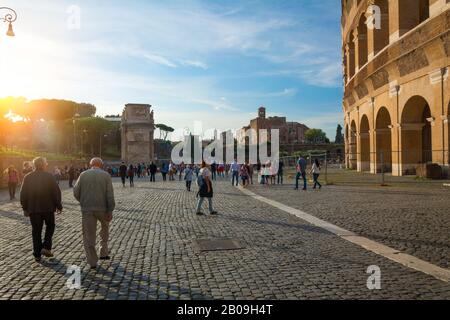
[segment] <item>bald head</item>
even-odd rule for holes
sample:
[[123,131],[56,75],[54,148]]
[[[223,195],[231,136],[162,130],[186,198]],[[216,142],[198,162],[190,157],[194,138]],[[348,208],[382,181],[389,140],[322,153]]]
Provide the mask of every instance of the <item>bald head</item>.
[[93,167],[102,168],[103,166],[103,160],[100,158],[92,158],[90,162],[90,166]]

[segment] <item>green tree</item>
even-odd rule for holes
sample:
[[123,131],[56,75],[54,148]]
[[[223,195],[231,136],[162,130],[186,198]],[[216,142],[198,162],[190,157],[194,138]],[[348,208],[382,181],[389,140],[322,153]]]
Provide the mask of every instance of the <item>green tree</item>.
[[340,144],[344,143],[344,137],[342,133],[343,128],[342,127],[340,124],[338,124],[336,132],[335,142],[336,144]]
[[175,129],[164,124],[156,124],[155,127],[160,130],[160,139],[167,140],[167,137],[169,133],[174,132]]
[[305,134],[305,138],[308,143],[319,144],[324,143],[328,143],[330,142],[328,138],[326,137],[326,133],[320,129],[308,129]]

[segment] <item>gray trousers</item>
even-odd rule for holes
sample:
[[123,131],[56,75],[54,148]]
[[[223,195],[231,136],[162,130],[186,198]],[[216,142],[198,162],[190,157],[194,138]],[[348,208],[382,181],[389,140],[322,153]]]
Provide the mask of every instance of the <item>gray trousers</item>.
[[98,257],[96,247],[96,238],[97,224],[99,221],[101,226],[100,233],[100,256],[103,257],[108,256],[109,222],[105,218],[106,213],[100,212],[86,212],[82,214],[82,226],[83,240],[87,261],[90,266],[96,266],[98,261]]
[[208,199],[209,211],[210,213],[214,211],[213,208],[212,202],[212,198],[199,197],[198,200],[196,212],[200,212],[201,211],[201,207],[205,199]]

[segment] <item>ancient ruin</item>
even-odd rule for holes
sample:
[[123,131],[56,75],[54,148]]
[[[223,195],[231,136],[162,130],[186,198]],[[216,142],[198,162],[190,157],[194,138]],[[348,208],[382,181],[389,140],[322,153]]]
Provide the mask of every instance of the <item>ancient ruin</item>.
[[151,105],[145,104],[126,104],[122,115],[121,130],[122,143],[121,147],[122,161],[124,161],[128,164],[148,163],[154,160],[154,125],[153,110],[151,110]]
[[[391,0],[342,0],[342,32],[344,81],[345,91],[343,105],[345,115],[346,158],[347,168],[376,173],[382,171],[398,175],[417,174],[426,166],[440,167],[444,173],[449,169],[449,133],[448,120],[450,109],[449,65],[450,49],[450,0],[421,0],[413,1]],[[379,24],[379,28],[367,24],[367,11],[373,11],[373,20]]]

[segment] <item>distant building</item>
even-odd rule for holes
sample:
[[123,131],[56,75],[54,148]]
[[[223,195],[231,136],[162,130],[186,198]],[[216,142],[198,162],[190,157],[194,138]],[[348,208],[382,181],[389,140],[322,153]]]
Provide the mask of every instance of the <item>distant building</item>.
[[259,141],[259,130],[264,129],[268,130],[268,139],[270,142],[270,129],[278,129],[279,131],[280,146],[285,145],[305,144],[305,133],[309,128],[305,125],[298,122],[287,121],[285,117],[280,117],[276,116],[272,117],[266,117],[266,108],[261,106],[258,110],[258,117],[251,120],[249,125],[244,127],[237,132],[237,138],[240,143],[243,143],[246,138],[246,133],[249,129],[253,129],[253,134],[257,135],[252,137],[253,141]]

